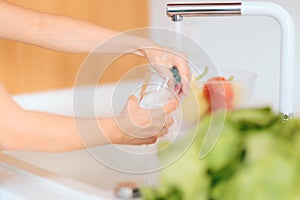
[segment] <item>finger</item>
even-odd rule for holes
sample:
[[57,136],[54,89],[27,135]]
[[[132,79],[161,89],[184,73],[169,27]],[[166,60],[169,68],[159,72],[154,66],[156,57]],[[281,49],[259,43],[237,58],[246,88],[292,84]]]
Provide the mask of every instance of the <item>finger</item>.
[[190,67],[189,67],[187,62],[183,61],[179,63],[178,62],[178,66],[176,66],[179,72],[179,73],[184,80],[188,82],[191,80],[191,72]]
[[164,128],[160,133],[158,137],[161,137],[167,134],[168,132],[168,128]]
[[127,107],[128,107],[128,111],[132,111],[136,109],[138,106],[138,101],[136,96],[132,95],[128,98]]
[[182,84],[182,91],[179,97],[181,98],[187,96],[189,92],[190,88],[190,85],[188,83],[184,81]]
[[188,89],[191,79],[191,75],[189,74],[185,74],[182,79],[181,84],[182,82],[182,91],[185,95],[188,91]]
[[164,127],[166,128],[164,128],[155,136],[158,138],[163,136],[167,134],[168,132],[168,128]]
[[174,122],[174,119],[172,117],[168,117],[164,125],[164,126],[156,136],[159,137],[161,137],[167,134],[168,132],[168,130]]
[[148,144],[152,144],[156,142],[158,137],[156,136],[152,136],[154,137],[151,137],[143,139],[137,139],[131,142],[130,144],[133,145],[139,145]]
[[138,101],[136,96],[132,95],[130,97],[129,95],[128,102],[135,104],[133,105],[138,105]]
[[165,131],[160,137],[167,135],[169,131],[170,130],[166,128]]
[[166,121],[165,120],[164,128],[168,128],[174,123],[174,119],[172,117],[168,117]]
[[174,99],[168,102],[168,103],[163,106],[163,109],[166,114],[168,114],[174,111],[178,107],[179,103],[177,99]]
[[168,133],[168,129],[174,124],[174,119],[172,117],[168,117],[165,123],[164,130],[165,130],[163,134],[160,136],[162,136]]
[[143,141],[142,144],[153,144],[157,141],[158,137],[159,136],[155,136],[148,138]]
[[177,85],[177,91],[180,97],[181,97],[185,96],[188,92],[188,88],[185,86],[188,85],[190,83],[191,79],[191,72],[189,67],[187,63],[183,61],[182,61],[178,63],[177,62],[176,66],[178,70],[178,72],[181,78],[181,84],[179,85]]

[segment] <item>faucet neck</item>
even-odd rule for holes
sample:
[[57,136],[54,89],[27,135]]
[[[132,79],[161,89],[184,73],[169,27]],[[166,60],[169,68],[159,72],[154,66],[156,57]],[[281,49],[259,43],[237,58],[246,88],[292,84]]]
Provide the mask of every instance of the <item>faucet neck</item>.
[[183,17],[187,17],[208,16],[214,16],[235,15],[241,15],[241,3],[168,3],[167,6],[166,11],[168,16],[174,21],[181,21]]

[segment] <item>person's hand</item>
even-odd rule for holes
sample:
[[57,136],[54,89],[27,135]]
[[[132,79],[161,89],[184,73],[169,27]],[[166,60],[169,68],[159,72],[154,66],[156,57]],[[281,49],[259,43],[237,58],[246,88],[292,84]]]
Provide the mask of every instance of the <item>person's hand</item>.
[[143,51],[150,64],[158,71],[161,71],[165,69],[170,69],[175,66],[178,70],[181,78],[181,83],[179,87],[181,88],[177,88],[177,89],[179,96],[180,97],[184,96],[187,94],[191,77],[191,72],[186,58],[184,55],[170,49],[163,48],[157,47],[159,48],[154,48],[144,49]]
[[141,108],[138,104],[137,98],[134,96],[130,96],[126,106],[118,118],[115,119],[115,123],[120,131],[117,131],[117,133],[112,133],[110,139],[112,143],[119,144],[128,144],[132,145],[147,144],[156,143],[157,138],[167,134],[169,127],[173,124],[174,120],[169,114],[175,110],[178,106],[178,101],[175,99],[170,101],[162,107],[158,108],[150,109]]

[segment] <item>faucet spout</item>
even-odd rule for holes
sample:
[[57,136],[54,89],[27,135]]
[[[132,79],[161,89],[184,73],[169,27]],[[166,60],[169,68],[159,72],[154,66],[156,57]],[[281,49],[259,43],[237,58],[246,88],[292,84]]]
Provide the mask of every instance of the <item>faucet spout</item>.
[[168,16],[174,21],[180,21],[185,17],[209,16],[214,16],[235,15],[241,15],[241,3],[168,3],[167,6],[166,11]]
[[275,3],[267,2],[243,2],[241,3],[168,3],[166,9],[167,15],[174,21],[181,21],[185,17],[190,17],[229,16],[243,15],[248,16],[269,16],[275,19],[279,24],[281,28],[281,51],[280,74],[279,112],[281,113],[283,120],[287,120],[293,116],[294,73],[295,57],[295,32],[294,23],[288,12],[283,8]]

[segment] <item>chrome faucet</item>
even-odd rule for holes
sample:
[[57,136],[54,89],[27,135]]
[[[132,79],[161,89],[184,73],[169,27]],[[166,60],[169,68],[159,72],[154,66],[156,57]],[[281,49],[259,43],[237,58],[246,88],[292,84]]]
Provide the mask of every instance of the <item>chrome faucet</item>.
[[167,15],[174,21],[182,21],[183,17],[188,17],[207,16],[215,16],[236,15],[240,15],[241,13],[241,3],[170,3],[168,4],[167,5]]
[[168,3],[166,10],[168,16],[174,21],[182,21],[184,17],[198,17],[221,16],[221,17],[230,16],[269,16],[275,19],[280,24],[281,30],[281,52],[280,77],[279,110],[282,116],[283,120],[287,120],[293,116],[293,105],[294,71],[295,47],[294,45],[295,41],[295,33],[293,20],[286,10],[277,4],[269,2],[238,2],[234,3]]

